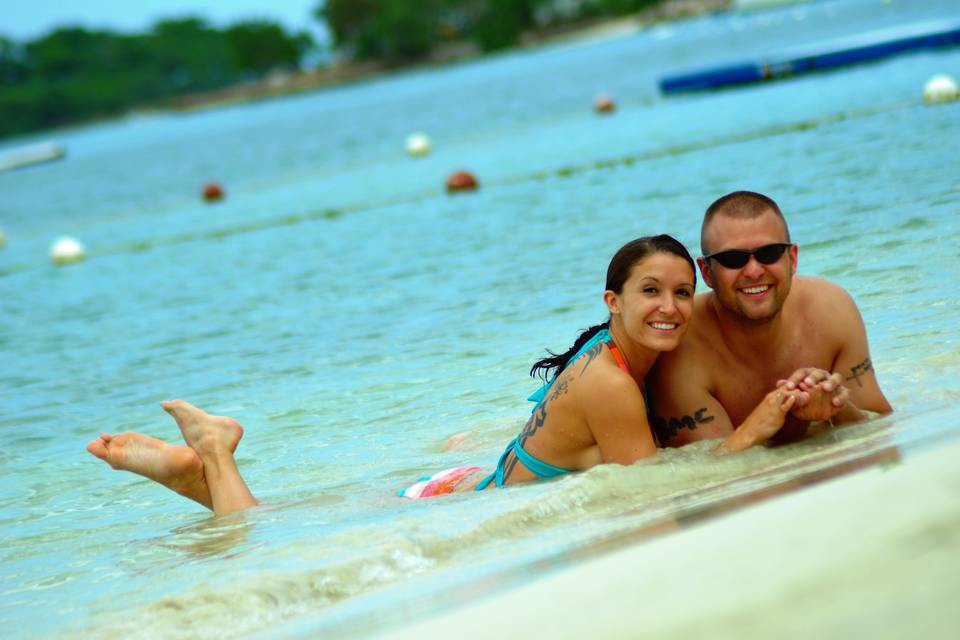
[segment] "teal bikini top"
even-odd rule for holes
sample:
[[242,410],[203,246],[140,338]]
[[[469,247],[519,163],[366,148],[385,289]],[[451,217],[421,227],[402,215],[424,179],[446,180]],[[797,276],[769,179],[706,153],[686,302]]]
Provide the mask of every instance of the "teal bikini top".
[[[499,459],[495,472],[484,478],[474,489],[478,491],[484,490],[494,480],[498,488],[504,485],[505,464],[512,451],[517,459],[529,470],[540,478],[550,478],[573,472],[574,470],[561,468],[541,461],[524,450],[521,441],[522,434],[518,434],[508,445]],[[602,329],[587,341],[565,365],[564,370],[598,343],[609,343],[610,347],[619,366],[629,373],[625,360],[613,341],[607,329]],[[550,380],[527,399],[536,403],[531,413],[536,411],[545,400],[547,393],[558,377],[562,370],[558,370]]]

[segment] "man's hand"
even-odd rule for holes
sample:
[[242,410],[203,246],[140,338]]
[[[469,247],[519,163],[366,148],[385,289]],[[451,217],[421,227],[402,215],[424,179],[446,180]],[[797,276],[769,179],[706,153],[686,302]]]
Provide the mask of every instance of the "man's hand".
[[839,373],[830,373],[824,370],[812,367],[797,369],[788,379],[777,381],[777,388],[793,391],[797,391],[796,401],[790,412],[793,417],[799,420],[806,421],[830,420],[846,405],[850,397],[850,393],[843,383],[843,376]]

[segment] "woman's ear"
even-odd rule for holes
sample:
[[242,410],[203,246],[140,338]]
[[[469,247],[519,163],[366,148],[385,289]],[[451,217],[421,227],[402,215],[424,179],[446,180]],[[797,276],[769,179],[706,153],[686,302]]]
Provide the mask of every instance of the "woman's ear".
[[605,290],[603,298],[605,303],[610,313],[615,315],[620,313],[619,305],[619,301],[616,293],[611,290]]

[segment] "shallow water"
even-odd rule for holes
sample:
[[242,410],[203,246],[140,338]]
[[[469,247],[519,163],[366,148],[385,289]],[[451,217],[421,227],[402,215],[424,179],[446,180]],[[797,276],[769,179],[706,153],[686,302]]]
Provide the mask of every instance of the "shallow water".
[[[954,14],[953,2],[820,2],[764,13],[701,18],[608,40],[561,44],[289,98],[188,114],[152,114],[53,134],[69,149],[65,161],[0,175],[0,222],[9,242],[0,252],[0,388],[5,389],[0,467],[0,624],[14,636],[133,637],[308,633],[363,621],[367,630],[397,623],[419,611],[416,594],[440,604],[483,594],[504,581],[528,579],[585,552],[709,504],[792,481],[819,468],[954,431],[950,410],[959,397],[958,279],[949,274],[958,252],[960,104],[929,108],[919,101],[922,83],[938,71],[960,75],[960,50],[921,52],[851,69],[760,86],[666,100],[655,94],[659,74],[821,39]],[[426,472],[462,463],[492,463],[529,411],[523,400],[535,385],[524,374],[545,349],[566,348],[578,330],[603,318],[600,287],[609,255],[629,237],[666,231],[695,248],[702,210],[713,198],[740,187],[767,192],[779,201],[801,246],[800,271],[838,281],[857,298],[871,337],[872,357],[896,416],[796,445],[713,461],[705,444],[672,451],[630,468],[606,467],[546,484],[414,503],[394,498],[395,490]],[[265,507],[221,520],[143,479],[112,471],[82,450],[98,432],[137,429],[175,442],[179,433],[156,403],[180,396],[246,425],[238,463]],[[90,249],[88,262],[61,269],[47,265],[47,246],[59,234],[77,235]],[[441,192],[445,175],[464,166],[479,174],[482,190],[452,198]],[[402,139],[417,128],[430,132],[436,152],[417,161],[403,155]],[[228,200],[212,207],[199,202],[200,185],[213,178],[224,183]],[[589,106],[600,91],[618,98],[617,114],[597,118]],[[439,447],[450,434],[471,432],[467,447],[443,454]]]

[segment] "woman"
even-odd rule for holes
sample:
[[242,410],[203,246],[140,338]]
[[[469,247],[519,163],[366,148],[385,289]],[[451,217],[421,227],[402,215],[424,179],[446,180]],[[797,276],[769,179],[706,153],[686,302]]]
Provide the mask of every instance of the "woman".
[[[492,474],[477,467],[459,467],[428,477],[399,493],[414,498],[518,483],[587,469],[602,463],[629,464],[655,453],[657,445],[647,417],[647,406],[642,381],[660,352],[676,348],[688,325],[693,309],[695,274],[694,262],[681,243],[666,234],[633,240],[619,249],[610,262],[603,299],[610,313],[608,321],[584,331],[567,352],[538,361],[530,372],[551,380],[530,398],[538,403],[522,432],[508,445]],[[211,415],[181,400],[161,403],[177,422],[188,446],[171,445],[142,434],[103,435],[89,444],[87,450],[115,467],[146,476],[222,515],[259,504],[239,473],[232,455],[242,435],[242,427],[230,418]],[[754,424],[772,433],[779,429],[794,400],[792,396],[781,391],[757,409]]]
[[668,235],[638,238],[621,247],[608,265],[604,301],[610,313],[608,321],[584,331],[567,352],[538,361],[530,372],[551,380],[529,399],[538,402],[522,432],[507,446],[493,474],[476,467],[461,467],[441,472],[400,492],[402,496],[415,498],[471,489],[482,490],[492,485],[501,486],[587,469],[601,463],[629,464],[654,454],[658,445],[648,422],[643,387],[644,378],[661,351],[676,349],[692,314],[695,283],[694,262],[683,245]]

